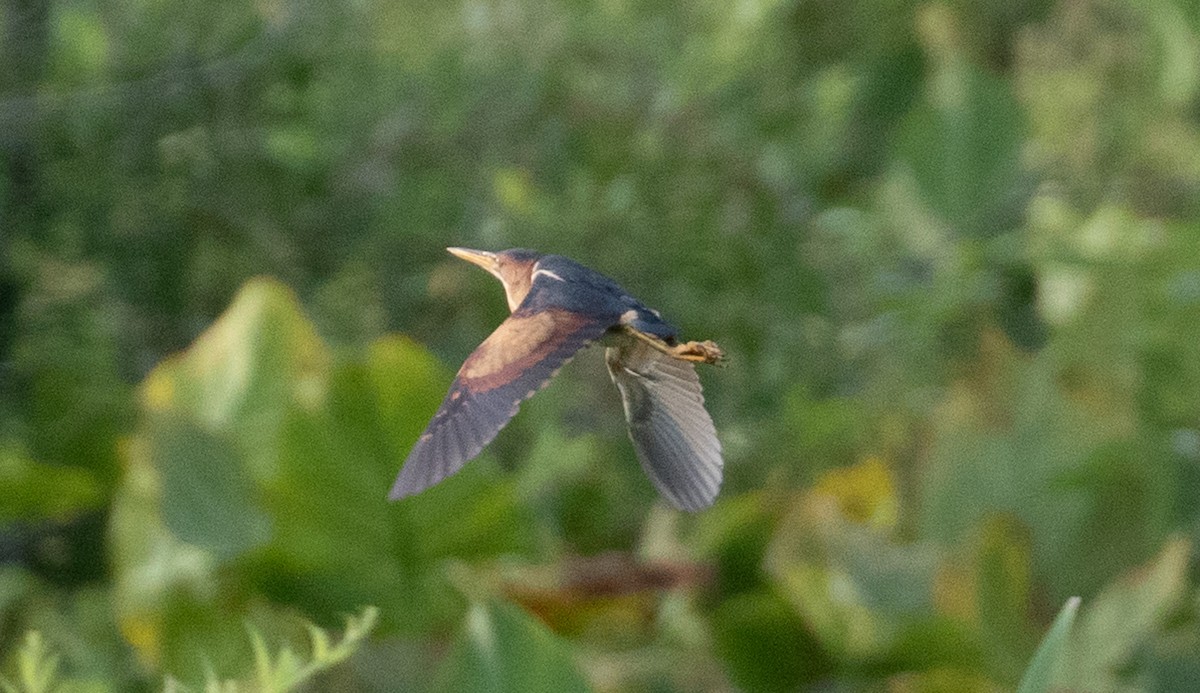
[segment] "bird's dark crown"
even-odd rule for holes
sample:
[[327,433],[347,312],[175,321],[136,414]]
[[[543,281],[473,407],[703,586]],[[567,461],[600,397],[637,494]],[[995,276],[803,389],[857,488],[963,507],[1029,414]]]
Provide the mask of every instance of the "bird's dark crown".
[[496,252],[496,255],[506,260],[515,264],[527,264],[530,266],[538,261],[544,254],[530,249],[520,248],[515,248]]

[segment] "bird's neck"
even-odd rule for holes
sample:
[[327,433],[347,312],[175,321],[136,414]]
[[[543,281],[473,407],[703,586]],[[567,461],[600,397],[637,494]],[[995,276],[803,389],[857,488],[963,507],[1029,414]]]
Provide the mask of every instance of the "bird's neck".
[[530,290],[531,282],[526,281],[511,281],[504,284],[507,302],[511,312],[515,312],[518,307],[524,301]]

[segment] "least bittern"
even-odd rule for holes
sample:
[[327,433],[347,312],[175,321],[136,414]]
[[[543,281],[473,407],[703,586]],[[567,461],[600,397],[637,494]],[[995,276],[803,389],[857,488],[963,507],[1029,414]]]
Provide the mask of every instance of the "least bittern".
[[493,252],[448,247],[449,252],[490,272],[503,284],[511,314],[464,362],[439,409],[412,449],[389,495],[392,501],[420,492],[453,474],[483,449],[518,411],[520,403],[540,389],[582,348],[597,340],[607,345],[605,359],[612,379],[621,392],[629,433],[642,467],[662,495],[676,508],[693,511],[712,505],[722,481],[721,447],[704,402],[694,363],[717,363],[725,357],[714,342],[678,342],[677,329],[605,276],[564,257],[518,249]]

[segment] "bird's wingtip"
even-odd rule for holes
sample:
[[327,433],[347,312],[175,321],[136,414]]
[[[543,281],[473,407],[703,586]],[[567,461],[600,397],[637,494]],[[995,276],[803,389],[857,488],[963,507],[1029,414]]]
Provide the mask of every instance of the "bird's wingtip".
[[406,464],[397,477],[388,495],[388,501],[394,502],[413,495],[424,489],[424,486],[412,482],[410,478],[411,474],[405,476],[404,469],[410,466]]
[[697,513],[706,510],[714,505],[718,495],[717,491],[712,492],[698,497],[687,497],[674,493],[664,493],[660,488],[660,493],[669,505],[680,511],[686,512],[690,514]]

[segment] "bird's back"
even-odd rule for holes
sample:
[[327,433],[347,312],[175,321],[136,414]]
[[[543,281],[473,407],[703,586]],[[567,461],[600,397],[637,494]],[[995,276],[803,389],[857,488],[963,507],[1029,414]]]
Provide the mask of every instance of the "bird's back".
[[[563,256],[547,255],[539,258],[531,291],[520,308],[535,311],[551,307],[611,319],[614,325],[623,320],[637,329],[664,339],[673,339],[677,334],[677,329],[662,319],[659,314],[632,296],[612,279],[600,273]],[[636,315],[630,320],[627,316],[632,309]]]

